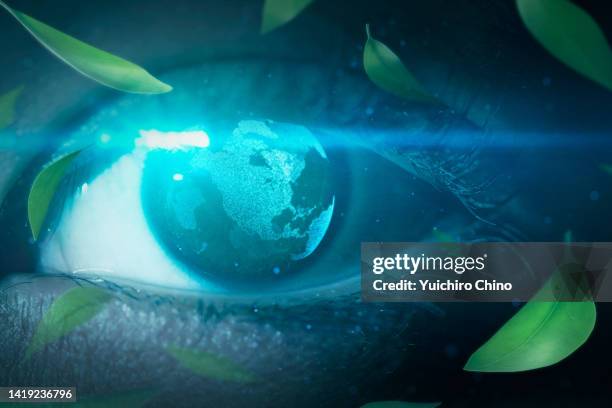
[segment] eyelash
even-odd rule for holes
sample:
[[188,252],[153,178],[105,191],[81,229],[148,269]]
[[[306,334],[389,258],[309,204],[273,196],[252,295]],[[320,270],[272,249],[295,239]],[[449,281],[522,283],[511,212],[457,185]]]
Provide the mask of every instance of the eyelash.
[[[393,139],[391,148],[381,147],[378,152],[382,156],[429,183],[436,188],[447,191],[454,195],[472,215],[481,221],[487,223],[492,222],[478,214],[480,210],[493,208],[508,199],[510,193],[505,193],[494,199],[486,195],[503,173],[482,176],[476,173],[482,168],[483,149],[475,146],[486,146],[492,136],[484,129],[478,127],[463,116],[446,111],[438,112],[434,111],[421,129],[417,132],[416,137],[424,140],[416,140],[417,151],[410,151],[414,146],[409,144],[406,149],[402,151],[402,144]],[[454,151],[447,146],[456,143],[461,150],[465,140],[472,140],[473,144],[469,149]],[[411,132],[413,138],[415,132]],[[448,140],[452,138],[458,140]]]

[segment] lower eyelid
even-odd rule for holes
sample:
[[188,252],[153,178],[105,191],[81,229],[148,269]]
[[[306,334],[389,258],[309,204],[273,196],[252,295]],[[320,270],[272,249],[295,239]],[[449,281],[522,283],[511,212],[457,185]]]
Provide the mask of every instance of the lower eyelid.
[[[269,299],[248,299],[213,297],[194,294],[187,294],[183,291],[151,292],[146,289],[96,278],[76,277],[60,273],[45,275],[38,274],[28,275],[14,275],[8,280],[4,280],[0,288],[0,298],[3,306],[0,311],[0,315],[5,314],[11,318],[2,320],[7,322],[17,317],[33,319],[32,322],[23,322],[14,327],[29,327],[41,317],[28,313],[26,317],[22,308],[39,311],[46,309],[59,296],[75,286],[96,286],[112,294],[117,307],[135,308],[155,314],[161,310],[171,308],[174,320],[197,320],[203,324],[213,324],[221,321],[230,316],[236,316],[242,321],[260,322],[264,320],[277,320],[278,314],[287,313],[294,307],[300,308],[328,304],[340,309],[359,303],[359,296],[357,292],[358,281],[340,283],[326,288],[320,288],[316,291]],[[435,314],[441,313],[432,306],[423,306]],[[26,338],[30,335],[21,335],[14,338]],[[111,323],[108,319],[103,324]]]

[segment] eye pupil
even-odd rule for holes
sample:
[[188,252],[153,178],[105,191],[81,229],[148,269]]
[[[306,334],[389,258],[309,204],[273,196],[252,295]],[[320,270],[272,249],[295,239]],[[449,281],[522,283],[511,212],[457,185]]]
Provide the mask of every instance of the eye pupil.
[[262,121],[242,121],[237,125],[210,135],[210,146],[184,149],[153,149],[147,155],[143,172],[142,201],[146,218],[158,240],[173,257],[214,282],[223,284],[257,286],[264,285],[298,272],[300,262],[316,249],[329,227],[334,204],[329,161],[322,147],[312,133],[302,126]]

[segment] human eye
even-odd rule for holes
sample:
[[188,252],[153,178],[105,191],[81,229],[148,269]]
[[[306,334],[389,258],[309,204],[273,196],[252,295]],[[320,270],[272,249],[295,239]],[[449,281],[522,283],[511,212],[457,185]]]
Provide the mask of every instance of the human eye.
[[[174,289],[189,289],[210,294],[242,293],[282,285],[304,268],[298,264],[315,251],[329,228],[335,203],[329,157],[316,137],[305,127],[263,119],[246,119],[235,121],[215,105],[204,93],[220,89],[245,95],[254,84],[254,78],[232,85],[219,83],[200,67],[187,69],[169,77],[178,84],[178,92],[167,98],[141,100],[127,96],[111,104],[75,131],[74,140],[91,140],[96,150],[84,152],[66,177],[67,183],[60,192],[75,197],[61,205],[49,239],[42,244],[41,255],[43,269],[87,273]],[[247,68],[259,79],[269,67],[264,61]],[[234,64],[221,67],[222,76],[235,77]],[[192,84],[199,81],[206,84],[198,92]],[[243,93],[235,91],[236,87],[244,87]],[[238,106],[227,101],[226,106]]]
[[[174,87],[174,92],[153,97],[126,95],[95,103],[94,112],[76,112],[58,127],[62,134],[61,147],[50,155],[56,157],[86,145],[65,176],[38,241],[40,270],[47,273],[65,273],[77,277],[97,277],[155,287],[215,295],[279,299],[279,295],[347,284],[353,291],[359,259],[354,250],[365,237],[368,223],[381,223],[382,216],[371,215],[372,210],[388,213],[400,208],[422,213],[426,199],[432,196],[423,182],[410,178],[400,167],[387,171],[388,185],[396,189],[394,197],[378,209],[373,198],[384,193],[365,172],[379,173],[385,159],[363,149],[364,139],[381,140],[381,133],[409,133],[415,126],[403,117],[410,108],[412,117],[419,117],[418,127],[431,120],[420,106],[405,105],[375,88],[353,67],[340,63],[331,79],[316,61],[271,58],[264,53],[246,59],[218,57],[210,61],[186,60],[158,75]],[[425,239],[436,224],[415,214],[385,226],[387,237],[394,233],[401,238],[409,228],[412,239]],[[432,158],[422,157],[416,160],[423,169]],[[452,156],[453,165],[460,167],[463,161]],[[449,207],[450,216],[461,209]],[[366,216],[365,222],[353,219]]]

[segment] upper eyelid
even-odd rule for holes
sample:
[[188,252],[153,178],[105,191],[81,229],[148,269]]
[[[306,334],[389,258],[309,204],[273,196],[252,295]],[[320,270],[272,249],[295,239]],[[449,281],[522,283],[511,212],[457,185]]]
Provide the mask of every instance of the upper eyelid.
[[[357,127],[363,125],[367,118],[360,117],[361,113],[380,104],[385,104],[385,113],[390,108],[400,110],[405,103],[385,93],[370,83],[362,72],[347,71],[343,77],[337,80],[333,76],[335,70],[326,70],[321,79],[335,81],[328,89],[328,94],[321,97],[325,102],[323,115],[303,121],[299,118],[279,119],[303,125],[316,132],[322,131],[332,144],[340,140],[343,144],[348,141],[352,147],[361,142],[356,139],[357,131],[347,139],[346,135],[355,131]],[[72,112],[53,122],[47,132],[53,134],[74,134],[82,124],[100,112],[100,107],[108,106],[125,98],[134,96],[121,94],[102,88],[89,93],[75,106],[66,108]],[[304,67],[317,67],[317,60],[305,58],[290,58],[286,61],[284,56],[278,55],[271,58],[264,53],[253,53],[248,58],[248,62],[242,61],[243,65],[249,63],[273,67],[277,64],[289,63]],[[233,54],[220,54],[220,59],[215,61],[202,60],[196,56],[191,56],[183,60],[176,66],[160,72],[159,76],[163,78],[166,74],[207,64],[213,65],[237,62],[241,56]],[[89,144],[92,140],[69,139],[65,136],[56,141],[57,148],[49,151],[52,156],[62,155]],[[351,96],[337,92],[337,86],[355,93]],[[142,98],[157,98],[161,96],[147,96]]]
[[[84,89],[79,88],[74,90],[75,100],[59,108],[55,114],[43,121],[37,120],[37,124],[43,123],[42,128],[33,132],[21,128],[22,115],[17,115],[15,126],[22,132],[28,133],[31,141],[28,145],[30,149],[34,146],[44,147],[50,140],[61,144],[61,140],[56,140],[55,135],[80,120],[85,116],[92,113],[100,102],[107,103],[122,96],[119,92],[85,82],[89,85]],[[213,62],[236,61],[240,58],[255,60],[259,59],[292,61],[298,63],[315,63],[317,59],[299,54],[298,56],[283,52],[255,50],[247,53],[220,50],[203,57],[198,49],[189,49],[169,58],[156,58],[150,61],[143,61],[152,72],[161,75],[175,69],[208,61]],[[21,98],[24,105],[35,106],[34,101],[42,99],[42,95],[49,95],[48,91],[39,86],[35,87],[28,86]],[[59,75],[63,83],[81,83],[80,76],[58,63],[54,70],[55,76]],[[42,54],[38,45],[32,42],[31,48]],[[70,94],[73,92],[62,92],[62,94]],[[30,40],[24,33],[24,39]],[[45,54],[43,58],[52,58]],[[58,98],[52,98],[53,104]]]

